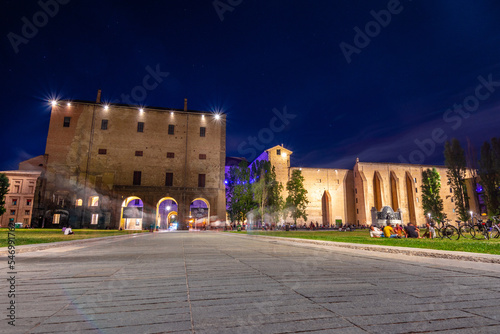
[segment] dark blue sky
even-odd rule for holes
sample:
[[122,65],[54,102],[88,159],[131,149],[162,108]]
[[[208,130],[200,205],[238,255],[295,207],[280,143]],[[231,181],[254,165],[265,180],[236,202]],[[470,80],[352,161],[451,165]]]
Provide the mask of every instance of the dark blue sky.
[[[422,1],[396,0],[278,1],[219,0],[217,12],[213,1],[95,1],[61,0],[57,8],[53,7],[54,0],[42,0],[52,15],[44,14],[42,6],[34,1],[2,1],[0,26],[2,38],[0,59],[1,91],[1,149],[0,170],[16,169],[19,161],[44,153],[49,117],[48,99],[54,96],[68,99],[95,100],[97,89],[103,89],[103,100],[111,101],[123,100],[122,94],[131,95],[130,101],[147,106],[182,108],[184,97],[189,99],[189,110],[221,110],[227,113],[227,154],[252,159],[254,146],[267,148],[282,143],[293,152],[291,165],[352,168],[357,156],[361,161],[382,162],[408,161],[429,164],[443,164],[443,138],[458,137],[465,146],[467,136],[478,150],[482,142],[500,134],[500,5],[499,1],[463,0]],[[142,81],[148,72],[155,68],[163,73],[156,88],[145,90]],[[352,51],[347,58],[340,45]],[[37,32],[27,28],[34,23]],[[376,23],[374,16],[384,24]]]

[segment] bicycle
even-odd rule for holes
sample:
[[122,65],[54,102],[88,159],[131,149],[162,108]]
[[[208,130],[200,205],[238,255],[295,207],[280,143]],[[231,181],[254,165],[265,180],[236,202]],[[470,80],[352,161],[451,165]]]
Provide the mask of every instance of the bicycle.
[[476,222],[473,226],[474,233],[474,237],[473,238],[477,240],[481,240],[484,239],[489,240],[490,236],[488,221],[486,222],[481,219],[479,219],[476,214],[473,218],[475,218]]
[[442,222],[441,220],[442,227],[437,227],[436,230],[438,236],[442,239],[446,237],[450,240],[454,240],[455,241],[459,239],[461,235],[458,229],[454,226],[449,223],[449,220],[443,220]]
[[492,218],[490,232],[490,237],[493,238],[499,238],[500,236],[500,218],[497,216],[493,216]]
[[459,227],[459,232],[461,235],[463,237],[467,239],[473,239],[475,238],[475,234],[474,225],[472,221],[469,223],[470,222],[466,222],[462,225],[461,226],[462,222],[457,220],[456,222],[458,223]]

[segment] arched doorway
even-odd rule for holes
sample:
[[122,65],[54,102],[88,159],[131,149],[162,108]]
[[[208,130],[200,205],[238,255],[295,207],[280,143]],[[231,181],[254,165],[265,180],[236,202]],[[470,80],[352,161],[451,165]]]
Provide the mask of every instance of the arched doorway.
[[394,172],[391,172],[390,178],[391,186],[391,205],[393,210],[396,211],[399,209],[399,198],[397,188],[398,190],[397,183],[398,185],[397,179]]
[[196,198],[191,202],[190,207],[189,224],[189,228],[198,229],[208,229],[210,224],[210,207],[209,203],[206,199],[202,198]]
[[178,229],[178,206],[177,202],[174,198],[170,197],[164,197],[158,201],[157,205],[156,216],[156,226],[158,229],[167,230],[167,229],[174,230]]
[[140,198],[135,196],[132,196],[125,199],[122,204],[120,224],[120,228],[127,230],[141,230],[143,227],[143,202]]
[[414,198],[414,187],[413,185],[414,181],[408,172],[407,174],[406,172],[406,179],[407,197],[409,216],[409,222],[416,223],[415,205]]
[[327,225],[328,227],[331,223],[332,225],[330,208],[331,206],[331,197],[328,191],[325,190],[323,195],[322,198],[322,221],[323,225]]
[[374,203],[374,206],[378,212],[382,209],[382,190],[381,192],[382,185],[382,181],[379,173],[375,171],[373,179]]

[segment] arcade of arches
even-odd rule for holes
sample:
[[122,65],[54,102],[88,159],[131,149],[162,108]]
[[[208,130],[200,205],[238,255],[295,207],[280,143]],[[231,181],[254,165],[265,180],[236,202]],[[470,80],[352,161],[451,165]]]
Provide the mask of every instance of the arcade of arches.
[[[139,196],[130,196],[125,199],[121,205],[120,224],[120,229],[133,230],[149,229],[164,230],[175,230],[187,227],[192,228],[204,229],[208,227],[210,223],[210,204],[208,200],[204,198],[194,198],[189,205],[188,215],[185,219],[184,223],[178,214],[184,209],[174,197],[163,197],[157,201],[156,206],[152,213],[145,209],[144,201]],[[145,219],[149,214],[154,214],[154,220],[150,219]],[[154,224],[149,224],[145,221],[154,221]]]

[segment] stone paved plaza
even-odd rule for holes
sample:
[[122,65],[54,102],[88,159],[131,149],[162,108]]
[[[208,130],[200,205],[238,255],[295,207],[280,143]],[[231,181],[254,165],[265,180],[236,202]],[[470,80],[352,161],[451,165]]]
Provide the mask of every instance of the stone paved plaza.
[[[155,233],[126,238],[89,243],[17,254],[16,327],[9,326],[5,317],[0,326],[0,333],[295,333],[415,333],[428,332],[451,333],[500,333],[500,265],[451,260],[422,258],[343,249],[288,244],[228,233]],[[2,305],[8,305],[5,280],[0,285]],[[0,264],[5,277],[7,270],[6,259]]]

